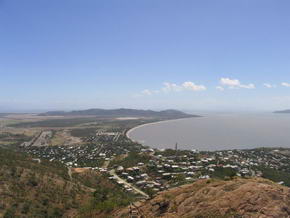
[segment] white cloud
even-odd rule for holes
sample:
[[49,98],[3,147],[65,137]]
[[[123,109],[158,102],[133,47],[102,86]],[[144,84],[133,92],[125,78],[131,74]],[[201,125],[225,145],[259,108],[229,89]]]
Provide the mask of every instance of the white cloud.
[[220,84],[223,86],[229,87],[231,89],[237,89],[241,88],[250,89],[255,89],[255,85],[251,83],[252,84],[241,84],[239,80],[235,79],[225,78],[221,78],[220,80]]
[[177,92],[182,90],[182,87],[178,86],[179,85],[172,83],[167,82],[163,83],[164,87],[162,89],[162,91],[166,92],[170,92],[172,91]]
[[197,85],[192,82],[188,81],[186,83],[185,81],[182,85],[183,88],[187,90],[194,91],[205,91],[207,88],[203,85]]
[[236,86],[240,86],[240,84],[239,80],[226,78],[221,78],[220,81],[221,84],[227,86],[234,87]]
[[146,89],[141,92],[143,95],[152,95],[152,92],[150,90]]
[[224,87],[220,86],[217,86],[216,89],[220,91],[224,91]]
[[285,87],[290,87],[290,83],[284,82],[282,82],[281,85]]
[[267,83],[262,84],[267,88],[275,88],[277,86],[275,85],[274,85]]
[[197,85],[194,83],[190,81],[186,81],[180,85],[174,84],[176,83],[171,83],[167,82],[163,83],[164,87],[160,89],[165,93],[172,92],[178,92],[186,90],[191,91],[205,91],[207,88],[203,85]]

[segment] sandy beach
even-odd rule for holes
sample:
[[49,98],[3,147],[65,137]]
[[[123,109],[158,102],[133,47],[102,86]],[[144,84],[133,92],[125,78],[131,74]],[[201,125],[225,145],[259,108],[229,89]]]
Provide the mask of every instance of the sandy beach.
[[140,125],[137,126],[132,128],[133,129],[128,130],[126,134],[127,138],[128,138],[134,142],[140,143],[138,141],[134,140],[131,138],[130,137],[130,132],[131,134],[134,130],[147,126],[154,125],[162,123],[174,122],[175,121],[181,120],[192,119],[192,117],[188,117],[190,118],[183,118],[168,120],[153,122]]

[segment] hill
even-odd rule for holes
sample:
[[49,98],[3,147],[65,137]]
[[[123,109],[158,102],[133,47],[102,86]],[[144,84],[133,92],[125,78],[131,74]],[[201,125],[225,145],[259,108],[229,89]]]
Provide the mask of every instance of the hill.
[[61,217],[63,213],[68,215],[76,212],[75,208],[80,207],[81,202],[79,200],[80,197],[89,196],[89,190],[78,186],[70,181],[67,172],[67,170],[63,165],[46,161],[39,162],[39,160],[34,160],[28,156],[10,151],[5,149],[0,149],[0,156],[0,217]]
[[[134,207],[135,212],[144,217],[168,217],[172,218],[187,217],[194,217],[198,218],[207,217],[215,218],[222,217],[290,217],[290,189],[286,187],[276,184],[268,180],[259,178],[246,179],[237,178],[229,181],[211,180],[202,180],[198,181],[193,184],[186,185],[163,192],[159,194],[154,198],[148,201],[136,203]],[[116,217],[125,217],[130,211],[129,207],[120,211],[115,214]]]
[[286,110],[276,111],[273,113],[290,113],[290,109]]
[[101,109],[94,109],[82,110],[66,112],[64,111],[53,111],[40,114],[38,115],[45,116],[89,116],[108,117],[145,117],[166,118],[181,118],[194,117],[197,115],[192,115],[176,110],[166,110],[160,111],[146,110],[126,109],[120,108],[122,109],[113,109],[109,110]]
[[91,170],[80,173],[70,172],[66,166],[58,162],[52,162],[45,160],[35,159],[25,154],[16,152],[6,149],[0,149],[0,217],[8,218],[17,217],[37,217],[42,218],[49,217],[53,218],[62,217],[107,217],[108,213],[117,208],[126,206],[132,200],[132,196],[122,191],[119,187],[112,183],[105,177]]

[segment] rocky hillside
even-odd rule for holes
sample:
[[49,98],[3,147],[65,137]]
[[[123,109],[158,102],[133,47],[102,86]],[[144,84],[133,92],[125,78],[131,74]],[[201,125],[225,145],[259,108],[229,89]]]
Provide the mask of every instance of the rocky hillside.
[[17,153],[4,149],[0,149],[0,217],[53,217],[72,216],[77,213],[77,208],[79,208],[83,202],[83,199],[88,199],[91,194],[90,189],[70,181],[67,168],[60,164],[33,158],[23,154]]
[[[267,180],[259,178],[253,179],[234,179],[229,181],[211,180],[202,180],[195,183],[166,191],[160,194],[151,200],[144,202],[140,202],[133,206],[131,211],[139,216],[148,217],[164,217],[168,218],[191,217],[210,217],[214,218],[219,217],[275,217],[279,218],[286,217],[290,217],[290,189]],[[126,215],[124,214],[129,214],[130,209],[128,208],[118,212],[115,214],[118,218]]]
[[105,177],[91,170],[84,172],[76,172],[76,170],[71,171],[63,164],[56,162],[52,162],[45,160],[35,159],[27,155],[9,150],[0,148],[0,217],[9,218],[19,217],[23,218],[30,217],[37,217],[42,218],[49,217],[53,218],[62,217],[107,217],[108,213],[117,208],[122,208],[129,204],[127,202],[134,201],[128,194],[123,192]]

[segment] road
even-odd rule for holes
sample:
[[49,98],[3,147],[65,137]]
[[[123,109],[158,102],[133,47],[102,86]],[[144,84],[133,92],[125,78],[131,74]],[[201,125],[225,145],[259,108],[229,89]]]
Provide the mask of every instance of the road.
[[112,170],[108,173],[110,173],[110,175],[115,177],[115,179],[116,177],[118,181],[123,183],[128,186],[128,187],[132,189],[137,193],[138,193],[143,196],[147,199],[151,198],[148,196],[150,195],[148,195],[144,192],[134,186],[133,185],[129,183],[125,180],[119,177],[115,172],[115,170]]
[[106,161],[105,160],[102,166],[103,169],[109,168],[108,167],[110,163],[110,160]]
[[117,133],[117,135],[113,138],[113,142],[117,142],[119,138],[121,135],[121,133]]
[[72,181],[72,172],[71,167],[68,167],[68,174],[71,181]]
[[[96,191],[96,189],[86,186],[82,184],[78,183],[78,185],[82,186],[84,189],[88,189],[89,191],[94,192]],[[71,182],[73,180],[72,173],[72,168],[71,167],[67,167],[68,171],[68,174]]]

